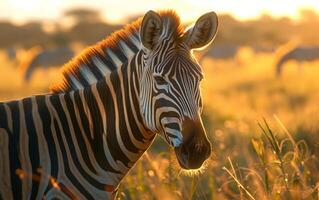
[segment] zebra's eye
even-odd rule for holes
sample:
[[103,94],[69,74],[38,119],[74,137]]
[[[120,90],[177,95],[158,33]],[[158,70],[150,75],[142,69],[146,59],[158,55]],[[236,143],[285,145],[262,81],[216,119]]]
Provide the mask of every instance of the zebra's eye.
[[160,85],[166,85],[167,83],[167,82],[163,76],[159,75],[154,75],[154,78],[157,84]]

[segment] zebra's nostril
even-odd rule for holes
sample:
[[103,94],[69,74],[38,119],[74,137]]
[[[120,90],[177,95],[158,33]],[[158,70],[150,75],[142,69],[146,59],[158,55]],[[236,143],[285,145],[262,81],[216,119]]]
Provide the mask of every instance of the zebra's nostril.
[[177,152],[177,157],[179,161],[179,162],[183,168],[192,169],[197,169],[201,167],[205,160],[209,158],[211,154],[211,150],[210,145],[205,145],[198,147],[195,143],[191,143],[188,145],[187,146],[184,142],[183,145],[177,149],[176,154]]

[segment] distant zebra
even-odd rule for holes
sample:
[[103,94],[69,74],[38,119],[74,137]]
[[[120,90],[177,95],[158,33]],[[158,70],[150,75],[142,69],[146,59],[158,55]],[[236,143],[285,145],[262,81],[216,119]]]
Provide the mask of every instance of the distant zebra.
[[6,54],[8,59],[11,60],[15,60],[17,55],[17,49],[13,47],[10,47],[6,49]]
[[199,63],[202,64],[203,60],[206,58],[210,58],[218,60],[218,59],[223,60],[231,59],[235,59],[239,49],[239,46],[235,45],[227,44],[217,44],[219,45],[214,45],[212,46],[207,48],[201,52],[197,53],[197,58]]
[[319,59],[319,47],[317,46],[297,46],[295,47],[290,49],[283,53],[277,61],[276,66],[276,75],[279,76],[281,75],[283,68],[284,64],[289,61],[294,60],[299,62],[308,61],[313,61]]
[[74,56],[74,54],[73,50],[66,46],[59,46],[61,47],[52,48],[48,48],[44,49],[40,47],[34,47],[28,51],[27,55],[25,57],[21,62],[19,67],[23,74],[23,78],[25,81],[29,81],[31,79],[32,75],[36,69],[41,68],[46,68],[54,66],[61,66],[68,61]]
[[174,149],[181,167],[185,169],[198,169],[211,154],[211,145],[206,135],[200,115],[202,111],[202,103],[199,84],[203,77],[201,68],[194,58],[191,51],[209,44],[214,38],[217,31],[218,23],[216,13],[210,12],[200,17],[192,28],[184,30],[177,15],[172,11],[155,12],[150,10],[144,17],[89,49],[64,67],[64,79],[52,88],[53,93],[0,104],[0,199],[114,199],[119,183],[151,144],[156,135],[162,136]]

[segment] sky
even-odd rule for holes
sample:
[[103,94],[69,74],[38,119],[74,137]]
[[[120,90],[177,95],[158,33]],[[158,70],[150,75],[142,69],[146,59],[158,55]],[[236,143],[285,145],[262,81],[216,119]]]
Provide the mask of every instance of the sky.
[[100,11],[102,16],[107,20],[114,23],[120,22],[130,15],[140,15],[151,9],[153,10],[166,9],[175,9],[184,21],[190,21],[209,11],[214,11],[218,14],[225,13],[229,13],[240,19],[254,18],[266,13],[276,17],[287,16],[294,18],[298,18],[298,11],[301,9],[308,9],[310,8],[319,11],[319,0],[155,0],[72,0],[0,0],[0,20],[10,20],[17,23],[22,23],[31,20],[59,20],[63,12],[71,8],[77,7],[84,8],[92,8]]

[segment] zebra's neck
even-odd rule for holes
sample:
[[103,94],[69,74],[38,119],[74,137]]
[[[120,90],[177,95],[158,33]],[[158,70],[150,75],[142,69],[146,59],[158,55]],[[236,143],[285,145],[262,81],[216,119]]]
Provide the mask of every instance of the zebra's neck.
[[[82,91],[78,91],[87,99],[87,104],[86,115],[88,119],[91,134],[93,138],[100,138],[103,142],[104,152],[109,154],[104,156],[107,158],[108,166],[112,171],[116,171],[121,174],[120,179],[113,183],[117,186],[119,182],[148,148],[151,144],[156,134],[149,132],[143,122],[139,106],[139,81],[142,65],[142,52],[139,52],[131,59],[109,75],[103,80]],[[95,149],[96,153],[103,149]],[[97,148],[100,146],[96,145]]]

